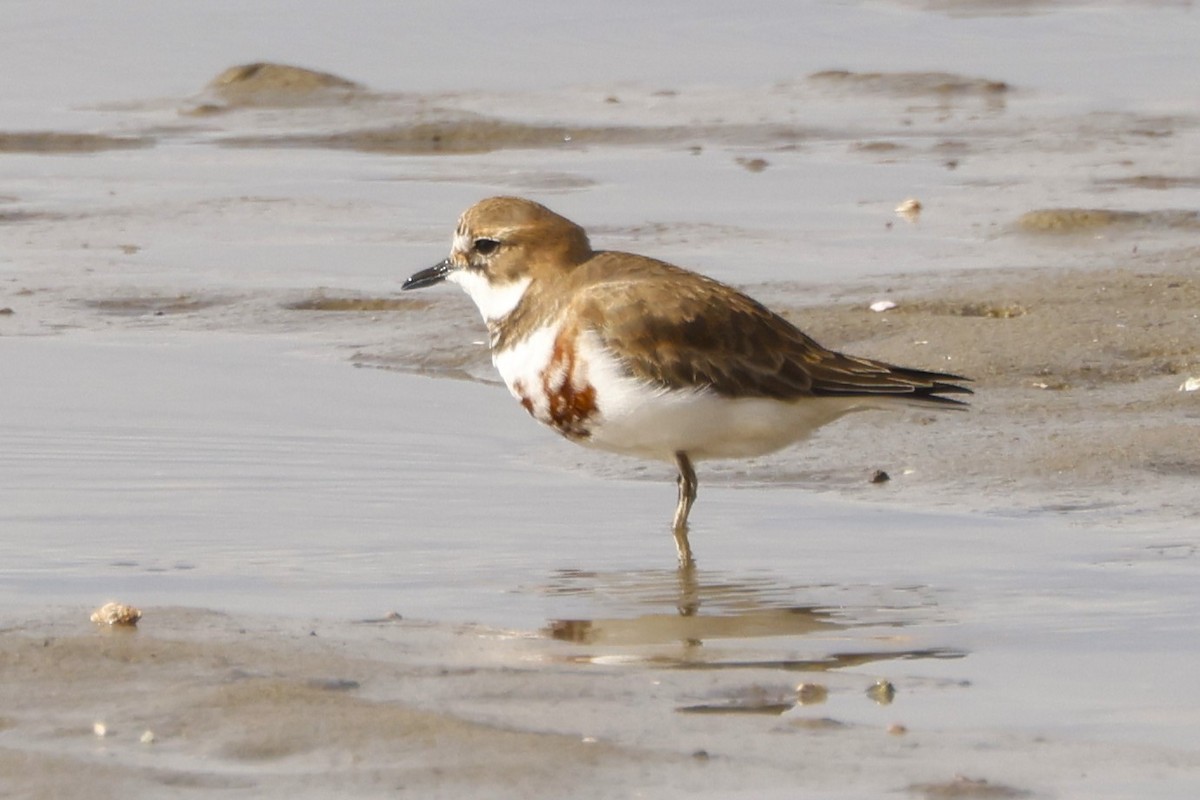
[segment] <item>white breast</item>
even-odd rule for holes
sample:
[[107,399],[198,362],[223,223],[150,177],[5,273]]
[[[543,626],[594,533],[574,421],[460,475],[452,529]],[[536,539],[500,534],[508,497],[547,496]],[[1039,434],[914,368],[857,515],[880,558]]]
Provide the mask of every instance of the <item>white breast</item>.
[[565,385],[574,393],[590,388],[595,395],[596,414],[587,421],[587,437],[571,436],[584,444],[609,451],[670,462],[679,450],[688,453],[694,460],[761,456],[800,441],[818,428],[852,411],[878,406],[861,398],[805,398],[790,402],[763,398],[725,398],[707,390],[668,391],[627,376],[618,358],[602,346],[596,334],[586,331],[575,342],[569,375],[559,352],[561,324],[543,327],[510,348],[494,354],[494,362],[512,392],[538,420],[562,429],[554,420],[549,392]]
[[546,374],[553,358],[554,348],[561,326],[556,323],[537,329],[528,336],[503,350],[493,352],[493,363],[513,395],[525,404],[531,415],[549,425],[549,396],[542,388],[552,381],[555,385],[565,379],[565,374]]

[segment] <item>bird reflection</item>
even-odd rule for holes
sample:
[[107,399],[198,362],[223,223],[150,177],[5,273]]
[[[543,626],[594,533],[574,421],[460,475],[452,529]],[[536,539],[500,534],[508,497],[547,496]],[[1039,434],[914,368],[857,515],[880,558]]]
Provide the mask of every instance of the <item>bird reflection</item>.
[[[874,704],[889,702],[895,690],[891,683],[850,669],[876,667],[902,660],[964,658],[966,651],[923,643],[922,623],[947,621],[928,586],[788,585],[773,577],[730,578],[717,573],[701,572],[691,565],[675,570],[600,573],[568,570],[557,574],[544,591],[598,609],[593,616],[551,620],[542,633],[566,646],[552,647],[546,658],[562,663],[640,666],[661,669],[734,671],[712,691],[675,708],[678,713],[783,715],[810,705],[822,706],[832,687],[845,696],[848,684],[856,687],[849,696],[863,696],[862,681],[875,681],[864,691]],[[820,712],[823,716],[797,715],[797,725],[841,724]],[[765,670],[788,675],[788,680],[764,680]],[[740,669],[755,677],[751,684],[737,678]]]
[[692,565],[669,571],[602,574],[564,570],[547,589],[550,594],[589,595],[606,607],[633,605],[640,614],[587,619],[561,619],[550,621],[545,631],[553,639],[588,644],[633,645],[673,642],[701,642],[708,639],[752,638],[778,636],[802,636],[841,629],[846,623],[835,620],[830,610],[810,605],[789,604],[790,593],[767,579],[732,581],[713,575],[703,575]]

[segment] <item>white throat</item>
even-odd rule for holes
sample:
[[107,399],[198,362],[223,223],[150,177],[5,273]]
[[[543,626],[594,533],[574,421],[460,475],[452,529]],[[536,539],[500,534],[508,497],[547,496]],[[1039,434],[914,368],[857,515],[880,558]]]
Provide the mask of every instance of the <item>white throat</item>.
[[531,278],[527,276],[504,284],[494,284],[482,273],[468,269],[458,269],[451,272],[446,279],[461,286],[475,303],[486,323],[490,323],[504,318],[516,308],[531,282]]

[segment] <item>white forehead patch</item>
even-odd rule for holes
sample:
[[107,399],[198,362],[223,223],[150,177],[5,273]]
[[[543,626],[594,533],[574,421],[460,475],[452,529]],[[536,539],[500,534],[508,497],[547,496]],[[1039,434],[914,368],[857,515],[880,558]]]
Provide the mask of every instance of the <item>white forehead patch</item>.
[[454,269],[449,274],[446,279],[461,286],[475,303],[486,323],[502,319],[514,310],[522,298],[532,280],[528,276],[502,284],[493,284],[485,274],[471,269]]
[[459,229],[455,234],[452,240],[451,252],[466,253],[470,252],[473,246],[473,241],[465,232],[461,225]]

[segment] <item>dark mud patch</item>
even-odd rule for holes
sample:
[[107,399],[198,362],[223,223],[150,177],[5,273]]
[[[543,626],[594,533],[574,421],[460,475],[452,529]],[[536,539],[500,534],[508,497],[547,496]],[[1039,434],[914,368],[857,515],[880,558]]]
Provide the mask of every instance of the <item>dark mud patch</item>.
[[931,800],[1003,800],[1009,798],[1021,798],[1033,796],[1030,791],[1016,788],[1004,784],[963,776],[957,776],[950,781],[914,784],[907,787],[908,793]]
[[785,703],[755,702],[751,700],[744,701],[731,701],[727,703],[705,704],[677,707],[676,712],[686,714],[746,714],[755,715],[778,716],[792,709],[795,704]]
[[643,126],[580,125],[528,123],[460,112],[437,110],[412,121],[392,126],[324,133],[234,136],[219,140],[225,147],[302,147],[403,155],[454,154],[474,154],[513,149],[576,149],[594,146],[695,146],[699,142],[719,142],[732,145],[795,146],[810,133],[794,126],[784,125],[730,125],[726,124]]
[[1048,14],[1060,9],[1063,5],[1056,0],[978,0],[966,4],[958,0],[899,0],[899,5],[926,12],[941,14],[949,17],[972,18],[998,16],[1016,16],[1027,17]]
[[1091,233],[1108,230],[1200,230],[1200,212],[1174,209],[1141,212],[1096,208],[1048,208],[1026,212],[1013,223],[1016,230],[1023,233],[1038,234],[1068,234]]
[[873,140],[871,141],[861,141],[852,143],[849,149],[854,152],[877,155],[895,155],[907,149],[904,145],[895,142],[883,140]]
[[746,170],[753,173],[758,173],[762,172],[769,166],[769,162],[765,159],[761,158],[755,158],[737,157],[734,162]]
[[61,220],[67,217],[59,213],[36,211],[13,210],[11,211],[0,211],[0,224],[16,224],[28,222],[49,221]]
[[1200,479],[1200,459],[1177,458],[1168,460],[1150,460],[1144,467],[1150,472],[1163,475]]
[[[563,192],[589,188],[598,184],[597,180],[566,172],[495,170],[482,169],[469,175],[450,174],[437,176],[437,180],[442,183],[468,183],[474,185],[485,182],[491,185],[508,187],[531,192]],[[399,182],[427,182],[431,179],[428,174],[395,175],[387,179]]]
[[104,313],[119,316],[143,316],[147,315],[162,316],[178,314],[192,313],[228,303],[230,298],[214,296],[201,296],[185,294],[167,296],[149,295],[137,295],[88,300],[84,302],[85,306]]
[[863,94],[881,94],[902,97],[941,96],[964,96],[999,97],[1011,91],[1011,86],[1006,82],[965,76],[943,72],[860,72],[841,70],[828,70],[810,74],[806,80],[811,84],[848,93]]
[[309,297],[284,304],[285,309],[297,311],[340,312],[365,312],[369,313],[419,310],[428,308],[433,305],[432,301],[415,298],[372,297],[366,296],[337,296],[321,294],[315,294]]
[[62,213],[26,209],[21,206],[19,197],[8,195],[0,196],[0,225],[44,221],[54,221],[68,218]]
[[222,145],[230,147],[298,147],[349,150],[362,152],[406,155],[423,154],[475,154],[507,149],[536,149],[577,148],[592,145],[669,144],[696,138],[693,129],[682,127],[647,128],[627,127],[582,127],[559,125],[541,125],[482,118],[451,121],[429,121],[383,128],[324,134],[231,137],[221,140]]
[[0,132],[0,153],[61,154],[78,154],[153,147],[157,141],[153,138],[146,136],[114,136],[103,134],[70,133],[49,131],[32,131],[28,132]]
[[1190,189],[1200,188],[1200,176],[1175,176],[1152,174],[1145,174],[1127,177],[1101,180],[1096,181],[1096,185],[1108,189],[1118,189],[1129,188],[1153,190]]

